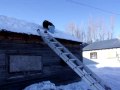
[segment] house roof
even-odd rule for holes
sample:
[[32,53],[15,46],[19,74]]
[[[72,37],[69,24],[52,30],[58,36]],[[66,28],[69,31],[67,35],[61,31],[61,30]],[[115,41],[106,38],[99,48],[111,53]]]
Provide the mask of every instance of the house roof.
[[[11,32],[24,33],[29,35],[30,34],[39,36],[39,35],[37,32],[38,27],[40,30],[43,30],[42,26],[41,26],[38,24],[28,22],[21,20],[17,20],[19,19],[12,18],[5,16],[0,15],[0,30],[4,29]],[[67,40],[71,41],[80,42],[80,40],[73,36],[72,36],[69,34],[56,29],[55,28],[55,33],[54,34],[50,33],[53,37]]]
[[88,51],[95,50],[108,49],[116,48],[120,48],[120,40],[116,38],[116,39],[107,40],[96,42],[93,43],[83,48],[83,51]]

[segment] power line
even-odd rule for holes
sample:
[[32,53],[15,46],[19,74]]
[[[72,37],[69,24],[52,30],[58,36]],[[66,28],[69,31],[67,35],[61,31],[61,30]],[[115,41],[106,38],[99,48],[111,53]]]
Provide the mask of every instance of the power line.
[[115,13],[111,11],[106,10],[92,6],[84,3],[82,3],[78,1],[70,0],[65,0],[71,3],[77,4],[82,6],[92,8],[103,12],[116,15],[120,15],[119,13]]

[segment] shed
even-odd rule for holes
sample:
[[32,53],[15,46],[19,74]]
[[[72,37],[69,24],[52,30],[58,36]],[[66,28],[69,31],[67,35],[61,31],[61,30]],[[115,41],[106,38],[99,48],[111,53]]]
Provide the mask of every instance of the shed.
[[95,60],[93,61],[99,62],[99,60],[106,59],[107,60],[108,59],[110,63],[110,60],[115,59],[119,60],[120,54],[120,40],[118,38],[114,38],[116,39],[107,40],[96,42],[93,43],[83,48],[83,57],[87,58],[88,59]]
[[[80,80],[79,76],[63,62],[57,54],[52,51],[42,39],[41,36],[38,35],[36,30],[37,30],[38,26],[42,31],[42,27],[38,25],[33,23],[29,23],[22,20],[18,20],[13,18],[11,18],[4,16],[0,16],[0,86],[3,86],[0,88],[7,90],[8,86],[9,87],[17,86],[17,90],[24,88],[27,85],[37,82],[49,80],[54,83],[58,85],[61,84],[65,84],[73,82],[78,81]],[[71,36],[59,31],[60,30],[55,30],[55,34],[50,34],[54,37],[61,43],[66,47],[75,55],[81,60],[82,60],[82,42]],[[7,85],[7,89],[6,87]]]

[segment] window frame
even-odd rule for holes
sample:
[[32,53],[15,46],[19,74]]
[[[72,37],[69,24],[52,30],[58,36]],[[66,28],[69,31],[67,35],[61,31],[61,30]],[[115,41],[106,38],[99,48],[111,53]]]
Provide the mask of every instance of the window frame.
[[97,52],[90,52],[90,59],[97,59]]
[[[42,74],[43,68],[42,56],[40,55],[36,55],[32,54],[34,55],[24,54],[9,54],[5,56],[7,56],[6,60],[7,58],[7,62],[5,63],[7,63],[7,67],[6,68],[8,72],[8,77],[14,76],[18,76],[16,75],[20,76],[18,75],[23,75],[27,76],[25,75],[38,74],[36,73]],[[26,71],[12,72],[10,70],[10,56],[14,56],[12,55],[16,55],[29,56],[41,56],[41,61],[40,59],[41,63],[41,70],[34,70]]]

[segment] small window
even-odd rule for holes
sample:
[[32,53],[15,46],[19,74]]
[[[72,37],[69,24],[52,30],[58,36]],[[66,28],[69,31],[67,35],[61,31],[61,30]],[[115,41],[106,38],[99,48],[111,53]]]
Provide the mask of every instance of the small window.
[[97,52],[91,52],[90,55],[90,59],[97,59]]
[[9,64],[9,71],[10,73],[17,72],[23,72],[34,71],[32,72],[37,71],[38,71],[38,72],[42,70],[41,56],[34,56],[20,55],[10,55]]

